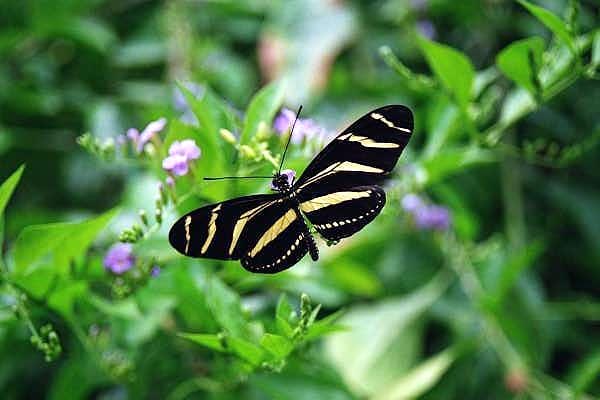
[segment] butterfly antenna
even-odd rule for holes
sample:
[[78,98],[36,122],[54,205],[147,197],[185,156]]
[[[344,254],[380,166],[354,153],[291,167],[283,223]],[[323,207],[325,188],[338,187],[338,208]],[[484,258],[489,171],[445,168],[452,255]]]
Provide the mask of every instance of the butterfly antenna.
[[281,172],[286,153],[290,143],[294,128],[303,107],[304,106],[300,105],[296,114],[296,116],[292,125],[288,139],[282,156],[278,172],[278,176]]
[[274,177],[270,176],[225,176],[223,177],[204,177],[203,180],[212,181],[216,180],[237,179],[271,179]]

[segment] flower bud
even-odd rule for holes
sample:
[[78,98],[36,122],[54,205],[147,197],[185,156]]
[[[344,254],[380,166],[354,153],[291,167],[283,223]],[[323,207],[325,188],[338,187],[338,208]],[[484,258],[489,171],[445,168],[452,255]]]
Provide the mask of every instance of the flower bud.
[[235,144],[237,140],[236,139],[232,132],[226,129],[220,129],[219,132],[222,138],[227,142],[231,144]]
[[256,134],[256,138],[260,141],[263,141],[267,139],[270,135],[270,131],[269,127],[264,121],[260,121],[259,125],[258,126]]
[[255,152],[250,146],[246,145],[241,145],[243,146],[240,146],[239,150],[242,157],[247,159],[251,159],[256,157],[256,153]]

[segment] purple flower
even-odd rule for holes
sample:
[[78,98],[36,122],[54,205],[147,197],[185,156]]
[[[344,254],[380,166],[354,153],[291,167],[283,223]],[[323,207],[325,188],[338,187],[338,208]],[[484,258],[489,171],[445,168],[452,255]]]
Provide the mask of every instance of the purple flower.
[[132,252],[133,248],[131,244],[125,243],[115,243],[108,251],[104,258],[104,264],[105,268],[116,274],[121,274],[131,269],[135,262],[135,257]]
[[182,176],[187,174],[189,170],[189,161],[199,158],[201,154],[201,152],[194,140],[188,139],[181,141],[174,141],[169,148],[169,156],[164,159],[161,166],[166,170],[177,176]]
[[142,151],[146,143],[150,141],[154,135],[162,131],[166,125],[167,121],[166,118],[159,118],[159,119],[151,122],[146,126],[139,136],[139,138],[137,141],[137,151],[140,152]]
[[188,159],[183,155],[172,155],[165,158],[162,163],[162,168],[172,173],[177,176],[182,176],[187,174],[189,170]]
[[436,29],[432,22],[428,20],[420,20],[419,22],[418,20],[416,27],[418,32],[425,37],[429,39],[434,39],[436,36]]
[[[296,144],[300,143],[304,140],[309,140],[322,135],[325,130],[311,119],[306,119],[298,118],[296,123],[291,141]],[[291,128],[296,116],[295,112],[286,108],[283,108],[273,121],[273,128],[278,134],[282,135],[288,133]]]
[[424,206],[424,202],[423,201],[418,195],[411,193],[409,193],[402,198],[401,202],[402,208],[406,211],[410,213],[414,213],[415,212],[420,208]]
[[145,145],[158,133],[162,131],[166,125],[167,121],[166,118],[158,118],[160,119],[151,122],[147,125],[141,133],[135,128],[131,128],[127,130],[126,135],[131,141],[135,146],[137,152],[139,153],[143,150]]
[[413,215],[416,226],[421,229],[446,230],[450,227],[450,214],[447,208],[436,205],[428,205],[418,209]]
[[280,134],[286,133],[291,127],[296,116],[295,112],[287,108],[283,108],[273,121],[273,127],[276,132]]
[[150,272],[150,274],[152,277],[156,277],[160,274],[161,270],[162,269],[158,266],[157,265],[153,266]]
[[175,181],[174,180],[171,176],[167,176],[165,180],[165,184],[166,182],[167,186],[172,187],[175,185]]
[[199,149],[194,140],[190,139],[179,141],[174,141],[171,145],[169,149],[169,155],[173,156],[176,155],[184,155],[187,159],[192,160],[199,158],[201,153]]
[[415,194],[406,194],[402,200],[402,208],[412,216],[416,227],[423,230],[428,229],[444,231],[449,228],[451,223],[451,216],[449,210],[445,207],[433,204],[427,204],[422,198]]
[[127,130],[126,135],[133,143],[137,143],[137,142],[139,138],[139,131],[135,128],[131,128]]

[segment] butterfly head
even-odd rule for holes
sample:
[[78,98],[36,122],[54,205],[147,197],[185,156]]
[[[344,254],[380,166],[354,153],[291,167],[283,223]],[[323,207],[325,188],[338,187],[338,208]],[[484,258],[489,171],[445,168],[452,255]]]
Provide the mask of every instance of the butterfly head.
[[273,177],[271,184],[271,189],[277,191],[281,192],[285,192],[289,191],[293,183],[295,176],[295,171],[290,169],[286,169],[281,171],[281,173],[276,173]]

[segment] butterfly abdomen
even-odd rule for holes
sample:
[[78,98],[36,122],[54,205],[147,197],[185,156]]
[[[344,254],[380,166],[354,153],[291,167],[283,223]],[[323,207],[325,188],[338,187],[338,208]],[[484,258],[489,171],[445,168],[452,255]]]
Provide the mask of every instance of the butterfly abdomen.
[[304,239],[309,251],[309,253],[313,261],[317,261],[319,257],[319,251],[315,240],[311,233],[310,233],[308,229],[306,229],[306,233],[305,234]]

